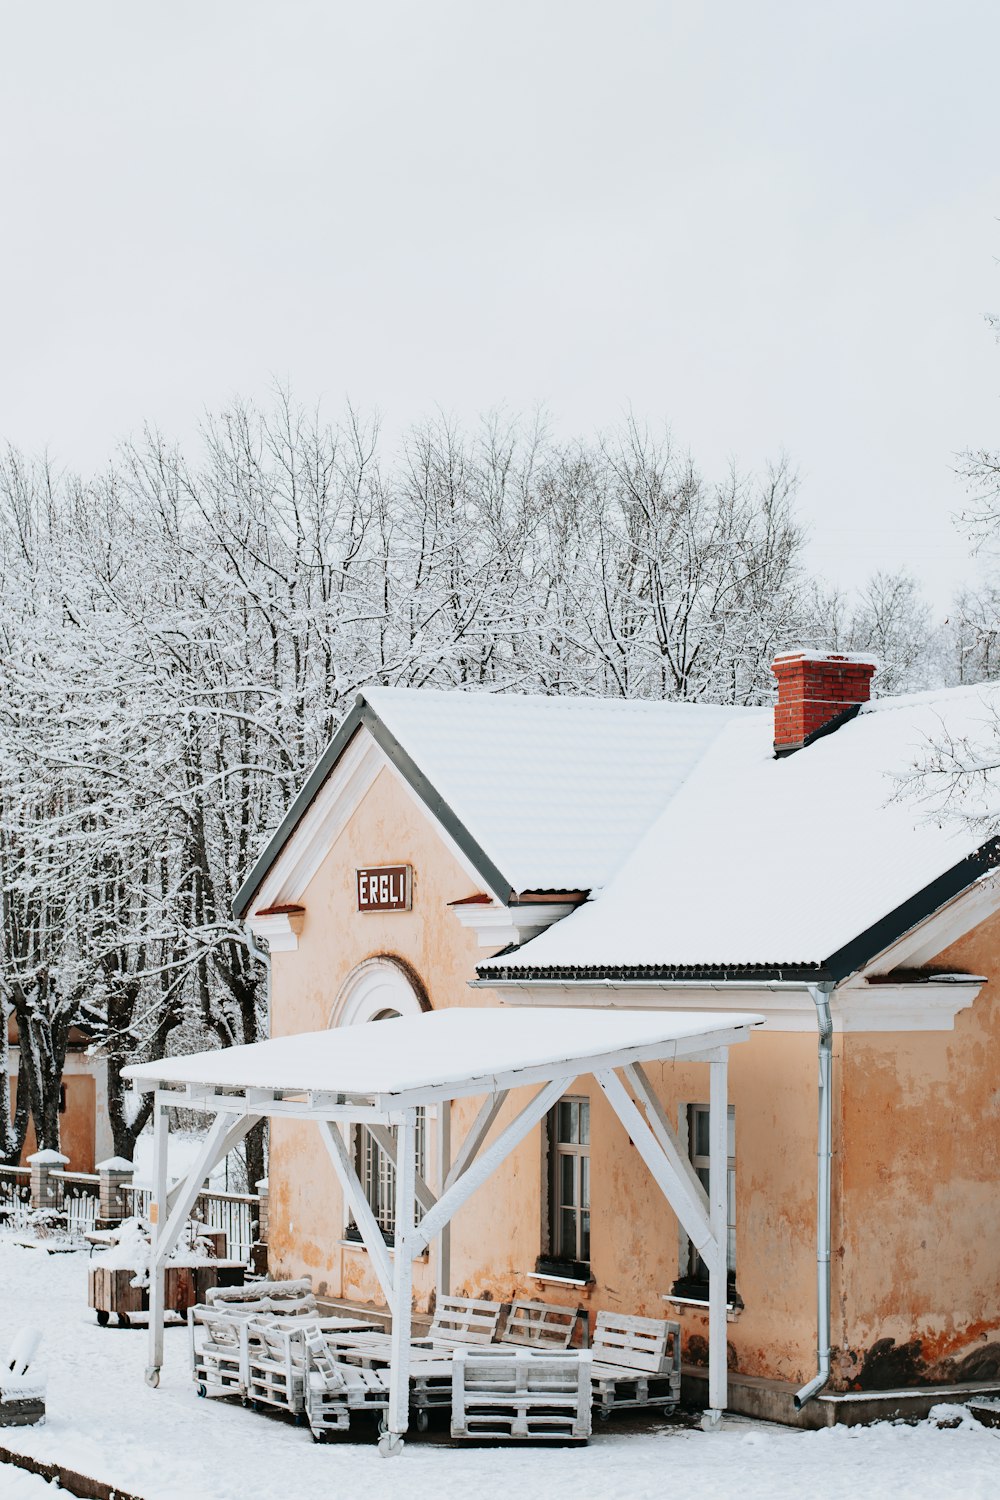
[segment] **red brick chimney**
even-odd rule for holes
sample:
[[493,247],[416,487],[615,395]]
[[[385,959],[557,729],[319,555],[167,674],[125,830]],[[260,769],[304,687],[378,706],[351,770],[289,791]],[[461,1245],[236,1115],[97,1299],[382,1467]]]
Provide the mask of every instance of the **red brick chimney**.
[[853,654],[821,653],[802,650],[785,653],[775,659],[771,667],[778,681],[778,696],[774,711],[774,749],[777,756],[786,755],[802,747],[848,710],[869,700],[871,679],[878,665],[869,658]]

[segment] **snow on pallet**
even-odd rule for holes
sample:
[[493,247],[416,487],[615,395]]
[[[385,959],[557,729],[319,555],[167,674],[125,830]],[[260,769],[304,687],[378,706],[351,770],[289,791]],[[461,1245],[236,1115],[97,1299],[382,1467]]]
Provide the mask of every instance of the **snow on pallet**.
[[497,1440],[524,1440],[562,1442],[587,1441],[591,1432],[591,1355],[587,1352],[538,1353],[527,1349],[491,1350],[454,1350],[451,1437]]
[[592,1374],[594,1401],[605,1420],[614,1408],[636,1408],[661,1402],[671,1411],[680,1397],[680,1325],[676,1321],[623,1316],[603,1311],[598,1313],[591,1353],[593,1361]]

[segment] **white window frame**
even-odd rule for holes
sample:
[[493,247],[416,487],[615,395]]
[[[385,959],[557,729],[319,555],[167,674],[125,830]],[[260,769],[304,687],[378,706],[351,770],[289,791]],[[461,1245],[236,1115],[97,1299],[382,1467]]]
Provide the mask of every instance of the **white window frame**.
[[[736,1202],[737,1188],[736,1165],[736,1106],[730,1103],[727,1107],[727,1127],[729,1134],[729,1149],[727,1165],[727,1273],[731,1282],[735,1282],[737,1266],[736,1243]],[[697,1170],[708,1168],[707,1156],[703,1161],[697,1159],[692,1149],[691,1122],[694,1110],[708,1115],[709,1104],[696,1100],[680,1104],[678,1115],[678,1140],[685,1154]],[[687,1233],[679,1225],[677,1280],[696,1277],[695,1253]]]
[[[355,968],[343,983],[331,1010],[328,1024],[330,1028],[369,1023],[385,1017],[387,1013],[407,1017],[421,1014],[425,1009],[402,964],[386,956],[366,960]],[[341,1131],[371,1204],[371,1174],[377,1167],[388,1175],[393,1170],[387,1162],[378,1163],[382,1153],[368,1134],[357,1127],[340,1126]],[[423,1131],[418,1120],[418,1173],[427,1179],[426,1166],[431,1157],[427,1116],[436,1112],[419,1110],[418,1114],[424,1116]],[[347,1202],[342,1205],[341,1242],[367,1254],[361,1241],[347,1235],[353,1221]],[[372,1205],[381,1226],[383,1220]]]
[[[592,1126],[593,1122],[591,1097],[585,1094],[566,1094],[550,1111],[545,1122],[545,1156],[542,1189],[544,1194],[543,1213],[543,1260],[589,1266],[591,1261],[592,1233]],[[577,1250],[581,1251],[582,1215],[585,1211],[590,1219],[587,1252],[569,1255],[559,1248],[560,1232],[560,1162],[565,1157],[571,1157],[576,1161],[575,1180],[577,1227]],[[559,1141],[558,1112],[562,1104],[586,1105],[588,1113],[588,1142],[564,1143]],[[583,1170],[579,1164],[585,1156],[587,1163],[587,1203],[585,1209],[582,1201]]]

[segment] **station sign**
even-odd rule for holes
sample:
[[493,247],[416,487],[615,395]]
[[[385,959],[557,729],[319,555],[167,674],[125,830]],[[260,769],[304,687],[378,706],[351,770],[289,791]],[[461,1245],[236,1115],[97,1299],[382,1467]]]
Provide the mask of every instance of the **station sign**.
[[404,911],[412,908],[412,865],[391,865],[356,870],[358,912],[368,912]]

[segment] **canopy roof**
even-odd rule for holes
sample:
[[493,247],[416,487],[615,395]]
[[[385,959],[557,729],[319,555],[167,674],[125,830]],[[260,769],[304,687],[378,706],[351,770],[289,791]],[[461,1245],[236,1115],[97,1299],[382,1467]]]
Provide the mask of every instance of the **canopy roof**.
[[470,1007],[271,1039],[260,1043],[128,1066],[121,1071],[142,1090],[188,1086],[201,1089],[335,1095],[372,1101],[381,1108],[473,1095],[645,1061],[690,1057],[744,1039],[764,1018],[756,1014],[573,1010],[558,1008],[515,1010]]

